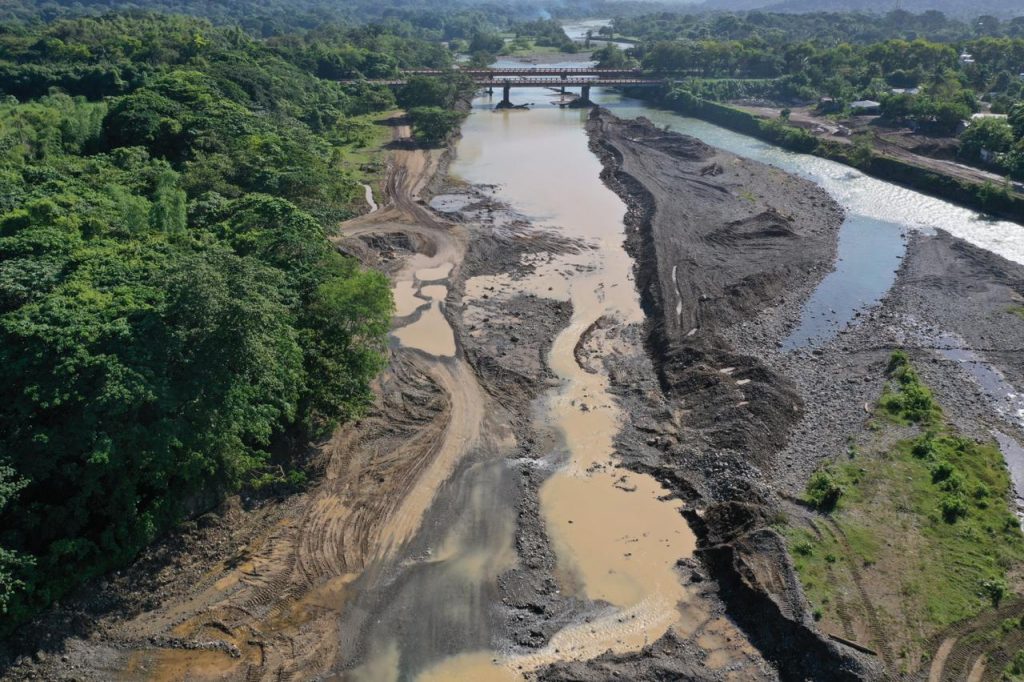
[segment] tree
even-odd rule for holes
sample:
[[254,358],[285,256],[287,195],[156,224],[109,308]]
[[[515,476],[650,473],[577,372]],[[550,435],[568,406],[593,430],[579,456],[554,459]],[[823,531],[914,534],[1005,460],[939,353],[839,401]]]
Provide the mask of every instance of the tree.
[[638,65],[636,61],[628,56],[623,50],[613,43],[610,43],[592,53],[592,58],[598,62],[598,68],[620,69],[633,68]]
[[480,51],[472,54],[468,63],[471,68],[488,68],[496,59],[495,54],[484,51]]
[[435,144],[445,139],[458,125],[461,119],[461,114],[436,107],[419,107],[408,110],[409,116],[412,123],[414,134],[418,140],[428,144]]
[[[26,586],[25,580],[18,575],[35,565],[32,558],[4,548],[0,546],[0,614],[6,614],[11,601],[15,594]],[[0,514],[28,483],[23,479],[19,479],[15,470],[8,465],[0,465]]]
[[505,45],[504,39],[499,35],[492,33],[487,33],[480,31],[476,31],[473,35],[470,41],[469,49],[470,53],[480,52],[497,53],[501,51]]
[[1024,102],[1015,105],[1011,109],[1007,120],[1013,131],[1014,137],[1018,140],[1024,140]]
[[152,229],[170,235],[182,235],[186,228],[186,194],[178,187],[178,175],[172,171],[168,170],[158,179],[149,216]]
[[447,108],[453,106],[457,93],[454,78],[446,79],[424,76],[412,76],[396,95],[397,102],[402,107],[408,109],[419,107],[440,107]]
[[1011,150],[1014,140],[1013,129],[1005,120],[994,118],[975,119],[966,130],[960,136],[961,146],[960,153],[964,158],[974,161],[981,161],[983,151],[995,154],[1003,154]]
[[[392,305],[388,280],[333,250],[324,230],[349,215],[364,157],[349,154],[376,136],[364,114],[396,107],[390,89],[361,82],[343,85],[331,79],[345,75],[391,75],[398,66],[445,68],[451,59],[441,47],[395,33],[412,27],[321,28],[264,42],[237,28],[218,28],[197,19],[157,15],[111,15],[27,26],[0,38],[0,353],[0,613],[0,636],[92,576],[122,565],[188,514],[209,509],[227,492],[265,480],[270,468],[292,468],[302,454],[288,445],[320,435],[331,425],[359,414],[371,399],[370,382],[383,365]],[[462,80],[445,80],[439,96],[449,107],[461,91]],[[92,103],[50,90],[113,98]],[[277,32],[262,19],[256,29]]]
[[389,328],[393,307],[389,281],[382,273],[358,269],[353,260],[332,257],[327,266],[328,275],[312,295],[302,320],[306,371],[309,379],[303,399],[303,410],[308,426],[317,431],[323,431],[338,423],[359,415],[372,399],[369,382],[385,365],[385,336]]

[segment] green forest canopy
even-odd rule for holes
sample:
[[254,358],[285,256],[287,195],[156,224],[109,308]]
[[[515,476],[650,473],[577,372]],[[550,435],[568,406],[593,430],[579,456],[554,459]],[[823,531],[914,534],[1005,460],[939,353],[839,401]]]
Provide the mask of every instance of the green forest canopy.
[[365,84],[342,86],[336,78],[391,75],[401,66],[444,67],[451,57],[440,45],[391,33],[333,26],[264,40],[199,19],[145,14],[74,19],[0,29],[0,314],[0,610],[6,612],[3,631],[88,578],[124,563],[186,513],[209,507],[218,496],[268,474],[269,452],[286,440],[300,442],[360,413],[370,401],[369,381],[384,365],[384,342],[392,307],[387,279],[336,253],[326,237],[363,193],[347,156],[362,145],[374,118],[396,106],[392,92]]

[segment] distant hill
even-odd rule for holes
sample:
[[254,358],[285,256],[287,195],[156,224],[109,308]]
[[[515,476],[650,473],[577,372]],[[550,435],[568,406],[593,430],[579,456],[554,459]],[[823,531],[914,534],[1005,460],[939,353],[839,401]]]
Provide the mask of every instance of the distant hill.
[[853,12],[886,13],[898,8],[909,12],[920,13],[931,10],[940,11],[952,17],[971,18],[983,15],[991,15],[1003,18],[1024,16],[1024,0],[972,0],[968,2],[961,0],[744,0],[708,0],[699,7],[709,10],[737,11],[768,10],[775,12],[803,13],[810,12]]

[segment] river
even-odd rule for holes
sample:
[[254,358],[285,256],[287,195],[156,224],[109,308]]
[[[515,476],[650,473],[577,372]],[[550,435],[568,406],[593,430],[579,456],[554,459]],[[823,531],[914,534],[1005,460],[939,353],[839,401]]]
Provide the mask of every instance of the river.
[[[471,183],[497,186],[496,196],[537,225],[585,242],[590,248],[550,259],[532,279],[514,281],[500,274],[466,281],[466,297],[529,294],[572,302],[573,318],[555,339],[546,363],[558,380],[536,411],[537,428],[561,433],[561,445],[546,455],[543,465],[556,469],[540,490],[541,513],[556,553],[562,590],[582,600],[607,604],[602,616],[558,631],[547,648],[531,653],[489,649],[482,613],[496,605],[483,603],[450,612],[445,627],[468,634],[441,656],[417,639],[424,633],[438,637],[430,618],[407,607],[398,628],[386,619],[368,645],[374,654],[348,678],[390,680],[518,680],[525,672],[554,661],[588,659],[607,651],[634,652],[674,628],[686,629],[695,607],[675,568],[676,561],[692,555],[695,540],[675,501],[664,498],[666,491],[655,479],[619,468],[613,438],[627,416],[609,392],[607,375],[581,368],[573,352],[582,336],[600,318],[615,327],[640,323],[643,317],[632,275],[633,262],[622,248],[624,205],[599,179],[600,163],[588,148],[584,124],[588,112],[553,106],[554,93],[541,89],[513,90],[513,101],[535,103],[531,111],[494,111],[495,96],[477,97],[464,127],[451,173]],[[809,178],[829,191],[848,213],[840,235],[838,267],[817,287],[786,346],[792,348],[815,343],[854,321],[857,312],[878,301],[891,285],[910,231],[941,229],[1019,262],[1024,262],[1024,227],[986,219],[954,205],[868,177],[850,168],[811,156],[794,154],[709,124],[655,109],[609,91],[595,90],[592,99],[623,117],[643,116],[714,145]],[[434,554],[435,558],[413,580],[416,605],[440,608],[435,594],[458,601],[459,590],[493,597],[498,575],[516,561],[511,551],[512,517],[500,494],[485,488],[510,475],[499,460],[482,467],[459,468],[448,487],[467,501],[460,508],[473,510],[475,532],[458,533]],[[438,308],[447,291],[419,285],[445,273],[418,272],[417,289],[395,291],[402,313],[424,308],[420,323],[447,327]],[[444,359],[456,352],[448,335],[441,344],[416,344],[418,350]],[[395,332],[396,342],[409,345],[424,335],[408,326]],[[434,505],[453,505],[439,496]]]

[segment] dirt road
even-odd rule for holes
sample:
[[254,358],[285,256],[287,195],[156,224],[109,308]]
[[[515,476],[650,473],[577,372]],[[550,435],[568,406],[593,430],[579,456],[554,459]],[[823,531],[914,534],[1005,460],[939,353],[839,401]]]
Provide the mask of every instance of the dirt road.
[[[938,158],[915,152],[904,138],[911,137],[908,129],[892,130],[871,125],[876,117],[852,117],[843,122],[848,130],[852,130],[853,134],[866,133],[870,136],[872,147],[880,154],[966,182],[980,184],[990,183],[1000,188],[1006,181],[1005,177],[983,169],[956,162],[950,158]],[[840,125],[834,120],[824,116],[816,115],[811,107],[792,109],[789,119],[791,124],[809,130],[819,137],[841,144],[854,144],[850,134],[839,134]],[[736,108],[766,119],[778,119],[782,109],[764,106],[747,106],[733,104]],[[937,140],[933,147],[944,143],[956,145],[956,140]],[[927,139],[919,136],[914,139],[923,141]]]

